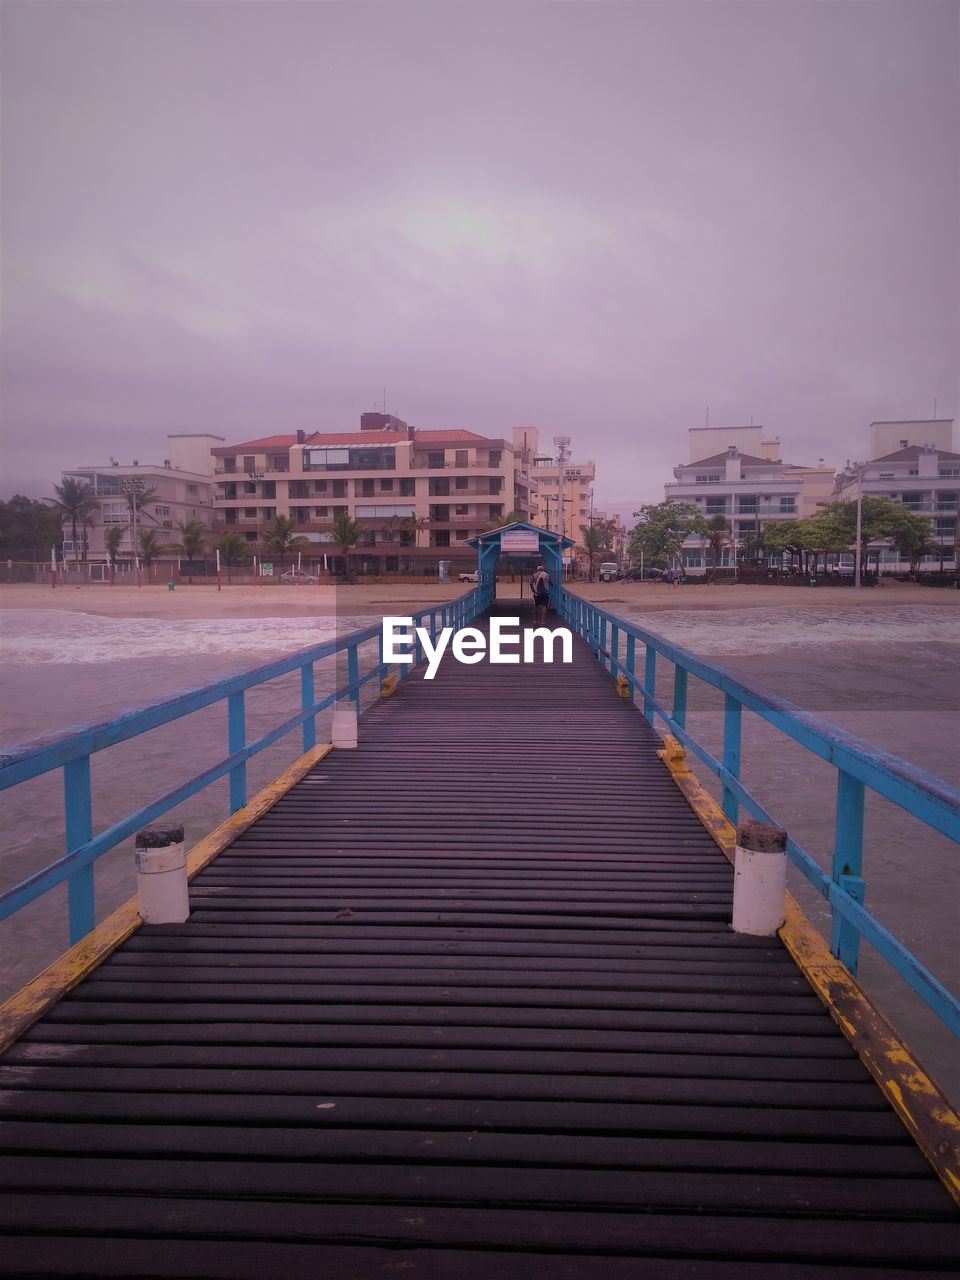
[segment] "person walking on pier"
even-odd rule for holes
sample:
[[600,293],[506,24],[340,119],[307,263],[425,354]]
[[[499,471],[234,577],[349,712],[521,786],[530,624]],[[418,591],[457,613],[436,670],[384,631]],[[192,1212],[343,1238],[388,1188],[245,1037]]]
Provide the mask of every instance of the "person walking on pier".
[[549,603],[549,591],[551,584],[551,580],[543,564],[539,564],[531,579],[530,585],[533,598],[535,625],[545,624],[547,607]]

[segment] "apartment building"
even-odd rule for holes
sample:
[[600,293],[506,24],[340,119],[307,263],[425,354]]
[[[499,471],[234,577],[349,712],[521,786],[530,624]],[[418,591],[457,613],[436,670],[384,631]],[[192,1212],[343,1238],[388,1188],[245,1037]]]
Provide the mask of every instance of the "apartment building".
[[474,564],[475,554],[466,541],[491,527],[515,509],[529,519],[535,481],[515,452],[513,442],[460,429],[422,431],[386,413],[363,413],[358,432],[281,434],[214,449],[215,528],[240,532],[253,547],[261,543],[265,528],[279,515],[287,516],[314,547],[308,557],[315,563],[324,557],[341,555],[332,535],[336,520],[346,513],[364,527],[359,544],[349,555],[361,572],[436,572],[439,560],[451,560],[454,570]]
[[[90,523],[78,539],[81,544],[75,551],[70,518],[64,520],[63,556],[67,561],[83,556],[83,540],[85,536],[87,562],[106,565],[108,559],[104,543],[106,529],[117,525],[124,527],[119,549],[121,557],[131,559],[134,550],[127,492],[131,481],[138,480],[144,489],[154,491],[154,497],[138,514],[138,527],[153,531],[160,546],[175,544],[180,540],[179,524],[194,521],[213,530],[213,464],[211,449],[223,443],[224,437],[205,433],[182,433],[167,435],[169,456],[160,463],[141,463],[137,459],[126,465],[112,459],[106,464],[73,468],[62,473],[63,479],[72,478],[90,486],[94,500]],[[159,557],[171,561],[178,554],[172,548]]]
[[561,465],[557,453],[549,453],[540,443],[539,430],[531,425],[513,428],[515,454],[522,453],[536,483],[531,495],[531,519],[543,528],[562,532],[577,544],[564,555],[568,568],[585,557],[582,528],[588,526],[591,517],[592,489],[596,471],[594,460],[580,461],[566,458]]
[[[942,419],[911,422],[875,422],[870,425],[871,460],[861,464],[849,464],[836,476],[832,500],[855,500],[861,490],[865,496],[886,497],[903,504],[912,512],[929,517],[936,550],[923,558],[927,567],[957,568],[956,551],[960,513],[960,453],[953,452],[954,419]],[[881,567],[893,572],[906,572],[909,565],[891,545],[879,544]],[[894,445],[891,451],[876,454]]]
[[[801,512],[804,468],[795,467],[776,459],[742,453],[732,442],[725,450],[674,468],[674,482],[665,484],[665,497],[675,502],[695,505],[706,519],[719,515],[726,517],[731,531],[731,544],[724,550],[722,566],[733,567],[737,548],[749,535],[757,536],[764,521],[798,518]],[[705,539],[692,534],[682,549],[683,565],[693,573],[707,571]]]

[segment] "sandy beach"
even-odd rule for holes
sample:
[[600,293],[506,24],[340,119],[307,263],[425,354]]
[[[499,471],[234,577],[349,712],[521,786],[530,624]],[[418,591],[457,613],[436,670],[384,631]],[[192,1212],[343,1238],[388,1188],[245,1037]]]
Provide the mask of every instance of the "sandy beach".
[[[110,617],[187,618],[324,617],[409,612],[458,597],[466,588],[461,583],[413,584],[390,582],[334,586],[277,586],[224,585],[221,591],[209,584],[179,584],[173,592],[164,585],[137,587],[96,585],[51,587],[33,584],[0,586],[0,609],[69,610]],[[869,588],[737,585],[683,586],[678,588],[660,583],[575,583],[573,589],[587,599],[618,612],[630,614],[664,610],[708,610],[825,605],[854,608],[912,604],[957,608],[960,604],[960,590],[928,588],[890,580],[879,588]],[[500,582],[501,599],[518,595],[519,583]]]

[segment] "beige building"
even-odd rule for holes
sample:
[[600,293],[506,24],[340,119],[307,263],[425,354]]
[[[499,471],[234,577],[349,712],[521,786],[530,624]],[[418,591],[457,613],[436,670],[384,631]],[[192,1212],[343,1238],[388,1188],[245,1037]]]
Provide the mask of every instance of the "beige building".
[[[213,525],[213,461],[210,448],[222,444],[223,437],[204,433],[167,435],[169,456],[160,463],[120,463],[112,459],[106,465],[76,467],[63,472],[63,479],[73,478],[90,486],[95,499],[90,522],[85,531],[87,560],[92,565],[105,565],[108,559],[104,542],[106,528],[119,525],[123,528],[119,554],[129,561],[134,551],[127,492],[133,479],[139,481],[144,489],[154,491],[155,496],[138,515],[138,527],[153,531],[161,549],[161,559],[172,560],[178,555],[173,549],[163,552],[164,545],[176,544],[181,536],[177,525],[196,521],[210,530]],[[64,534],[63,555],[68,562],[75,558],[71,522],[68,517],[63,523]],[[75,550],[82,557],[83,545]]]
[[466,541],[500,522],[514,509],[528,519],[536,483],[523,456],[518,457],[513,442],[464,430],[420,430],[387,413],[364,413],[359,432],[281,434],[215,449],[215,525],[218,530],[236,530],[254,547],[261,545],[265,528],[279,515],[289,517],[314,547],[309,557],[314,563],[341,554],[332,537],[336,520],[345,514],[362,523],[364,531],[357,548],[349,553],[361,572],[435,571],[439,560],[450,560],[455,569],[474,565],[476,554]]
[[562,532],[577,544],[567,558],[570,564],[584,556],[582,526],[588,526],[591,518],[592,488],[595,477],[595,464],[592,460],[582,461],[567,459],[561,464],[558,459],[558,451],[549,454],[541,444],[538,428],[529,426],[513,428],[514,451],[522,451],[532,463],[532,475],[536,480],[531,507],[531,519],[544,528]]

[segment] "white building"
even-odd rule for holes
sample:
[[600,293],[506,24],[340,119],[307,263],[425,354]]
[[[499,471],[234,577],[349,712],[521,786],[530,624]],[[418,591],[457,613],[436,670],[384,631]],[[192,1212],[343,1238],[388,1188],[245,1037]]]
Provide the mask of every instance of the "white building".
[[[934,541],[938,544],[938,551],[923,558],[929,570],[939,566],[942,561],[945,567],[956,568],[958,505],[960,498],[960,455],[951,449],[954,421],[950,419],[917,422],[871,423],[871,446],[883,448],[893,442],[897,447],[862,464],[850,464],[837,476],[832,497],[836,501],[856,499],[860,490],[862,472],[862,491],[865,496],[886,497],[902,503],[912,512],[929,517]],[[910,567],[891,546],[879,543],[881,568],[893,572],[904,572]]]
[[[671,501],[695,505],[706,520],[719,514],[726,519],[730,528],[731,543],[724,550],[720,567],[734,566],[736,548],[750,535],[756,535],[765,521],[798,518],[800,514],[804,469],[785,464],[779,460],[744,453],[732,442],[724,451],[674,468],[675,481],[665,485],[665,497]],[[683,566],[694,573],[704,573],[707,567],[706,541],[699,535],[690,535],[682,550]]]
[[[223,443],[223,437],[202,433],[168,435],[169,456],[160,463],[120,463],[112,459],[105,465],[75,467],[63,472],[63,479],[73,478],[90,486],[94,500],[90,523],[86,529],[86,559],[93,565],[107,563],[104,535],[107,527],[121,525],[124,530],[120,545],[120,557],[130,559],[134,550],[130,520],[130,508],[124,485],[137,477],[146,490],[154,490],[155,497],[138,516],[138,527],[153,531],[160,546],[179,543],[179,524],[195,521],[212,531],[213,519],[213,461],[210,448]],[[75,550],[72,535],[72,522],[68,516],[64,521],[63,557],[68,561],[83,557],[83,545]],[[160,558],[169,559],[177,557],[172,549]]]

